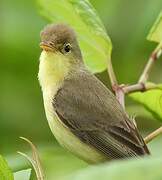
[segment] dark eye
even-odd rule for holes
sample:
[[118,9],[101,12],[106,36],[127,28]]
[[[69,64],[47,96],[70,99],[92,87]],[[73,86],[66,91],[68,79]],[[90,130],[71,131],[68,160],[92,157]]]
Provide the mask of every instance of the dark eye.
[[68,42],[66,45],[65,43],[63,49],[64,53],[69,53],[71,50],[71,46]]

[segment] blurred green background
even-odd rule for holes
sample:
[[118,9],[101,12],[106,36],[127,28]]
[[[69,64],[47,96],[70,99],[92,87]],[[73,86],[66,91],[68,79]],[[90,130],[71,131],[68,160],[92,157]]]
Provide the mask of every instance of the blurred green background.
[[[16,154],[17,150],[26,151],[30,150],[27,145],[19,139],[20,135],[28,138],[34,142],[40,151],[41,157],[49,178],[54,174],[59,176],[63,174],[88,165],[84,162],[76,158],[61,148],[55,140],[48,126],[44,111],[41,90],[37,78],[38,67],[40,51],[39,46],[39,34],[41,29],[48,23],[38,14],[36,1],[32,0],[1,0],[0,5],[0,20],[1,24],[0,29],[0,154],[4,155],[7,159],[11,168],[15,171],[28,166],[23,158]],[[114,67],[118,80],[122,83],[132,83],[136,82],[151,52],[157,44],[146,41],[146,37],[152,25],[162,8],[162,4],[161,0],[138,0],[134,1],[126,0],[90,0],[98,12],[105,25],[113,44],[113,51],[112,58]],[[161,124],[155,119],[144,109],[139,105],[127,98],[127,109],[130,114],[137,115],[136,119],[141,132],[146,133],[150,132]],[[152,71],[150,80],[156,82],[162,82],[161,70],[162,64],[159,59]],[[162,148],[162,138],[159,138],[149,145],[154,155],[159,155]],[[109,86],[109,80],[106,72],[97,75],[105,84]]]

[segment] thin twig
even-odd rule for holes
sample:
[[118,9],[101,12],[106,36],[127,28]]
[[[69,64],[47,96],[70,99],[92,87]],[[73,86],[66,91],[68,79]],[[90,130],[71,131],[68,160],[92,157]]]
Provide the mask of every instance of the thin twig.
[[151,69],[156,60],[161,56],[162,52],[162,44],[160,43],[153,52],[150,57],[145,67],[141,76],[140,77],[138,82],[141,83],[146,83],[147,79],[148,80],[150,72]]
[[157,129],[146,137],[145,136],[144,140],[146,144],[148,143],[159,135],[162,134],[162,125],[161,127]]
[[123,90],[125,94],[128,94],[133,92],[142,91],[142,92],[145,91],[153,89],[162,89],[159,87],[160,86],[153,83],[147,82],[149,83],[142,84],[144,83],[140,83],[136,84],[123,87]]
[[[143,72],[140,77],[138,83],[133,85],[125,86],[122,87],[124,94],[128,94],[134,92],[140,91],[144,91],[152,89],[157,89],[158,87],[158,86],[152,83],[146,83],[149,77],[150,71],[152,67],[155,62],[162,54],[162,44],[160,43],[155,49],[151,55],[143,71]],[[119,87],[119,86],[120,85],[116,86]]]
[[119,85],[114,72],[112,64],[111,59],[108,60],[108,72],[112,88],[115,93],[116,96],[120,104],[125,108],[125,94],[128,94],[134,92],[141,91],[145,91],[150,89],[154,89],[158,87],[155,85],[146,83],[146,82],[148,79],[150,71],[154,63],[162,54],[162,44],[160,43],[155,49],[151,55],[143,71],[143,72],[140,77],[138,83],[133,85],[127,86],[123,86]]
[[145,89],[145,85],[141,83],[136,84],[123,87],[123,90],[125,94],[128,94],[132,92],[140,91],[144,91]]

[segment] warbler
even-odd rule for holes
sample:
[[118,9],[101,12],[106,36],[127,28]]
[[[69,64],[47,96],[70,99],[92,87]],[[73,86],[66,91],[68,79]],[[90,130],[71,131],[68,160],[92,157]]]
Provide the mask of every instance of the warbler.
[[42,50],[40,58],[39,71],[38,76],[42,91],[46,116],[51,130],[54,135],[60,144],[74,154],[89,163],[98,163],[110,160],[123,158],[136,157],[149,154],[149,151],[142,137],[139,133],[136,127],[122,107],[112,92],[98,79],[88,70],[84,63],[81,51],[77,39],[76,34],[72,28],[65,24],[52,24],[45,27],[41,33],[41,41],[40,46]]

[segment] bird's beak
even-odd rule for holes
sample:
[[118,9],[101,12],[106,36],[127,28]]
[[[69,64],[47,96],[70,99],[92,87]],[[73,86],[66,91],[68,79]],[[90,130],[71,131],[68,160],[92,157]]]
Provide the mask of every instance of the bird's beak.
[[41,42],[40,44],[40,48],[46,51],[53,51],[51,52],[55,51],[55,48],[49,44],[44,42]]

